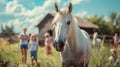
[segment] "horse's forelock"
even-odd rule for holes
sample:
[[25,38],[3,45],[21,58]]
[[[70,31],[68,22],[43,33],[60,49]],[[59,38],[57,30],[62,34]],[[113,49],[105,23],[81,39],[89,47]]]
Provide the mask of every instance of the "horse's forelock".
[[69,14],[69,10],[64,8],[59,10],[61,11],[59,13],[63,18],[67,15],[69,15],[70,19],[71,22],[75,21],[73,20],[74,18],[70,12]]
[[[67,9],[63,8],[64,9],[60,9],[56,14],[53,21],[52,20],[52,24],[56,23],[56,21],[58,21],[62,18],[63,18],[67,15],[68,11]],[[58,17],[58,15],[59,15],[59,16]],[[56,17],[57,17],[57,18],[56,19]]]

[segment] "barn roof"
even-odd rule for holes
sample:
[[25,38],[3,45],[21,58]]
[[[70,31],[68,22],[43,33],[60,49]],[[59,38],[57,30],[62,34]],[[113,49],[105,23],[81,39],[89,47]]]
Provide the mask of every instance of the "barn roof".
[[[41,22],[36,26],[39,27],[40,32],[44,32],[46,30],[50,29],[50,26],[51,22],[53,19],[55,15],[55,14],[48,13],[42,20],[43,21],[39,21]],[[86,20],[79,17],[75,16],[79,22],[78,21],[78,26],[82,27],[83,28],[100,28],[98,26]]]
[[42,28],[45,26],[43,25],[50,24],[49,21],[52,21],[53,17],[54,19],[54,14],[52,14],[48,13],[42,20],[43,21],[39,21],[41,22],[36,26]]
[[87,28],[100,28],[98,26],[86,20],[76,16],[77,20],[79,21],[78,24],[80,27]]

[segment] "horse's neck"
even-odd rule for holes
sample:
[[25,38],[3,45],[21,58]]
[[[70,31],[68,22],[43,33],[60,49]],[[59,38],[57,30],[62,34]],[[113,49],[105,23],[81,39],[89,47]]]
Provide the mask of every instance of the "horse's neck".
[[77,37],[78,39],[77,34],[78,34],[77,30],[77,26],[73,24],[73,26],[71,26],[71,31],[68,36],[67,41],[69,42],[67,42],[70,49],[72,50],[76,50],[76,47],[78,47],[78,41]]

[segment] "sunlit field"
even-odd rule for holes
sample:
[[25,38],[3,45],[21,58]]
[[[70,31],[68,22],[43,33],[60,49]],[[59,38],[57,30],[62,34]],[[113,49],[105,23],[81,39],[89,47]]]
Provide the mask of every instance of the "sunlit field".
[[[21,67],[22,66],[20,56],[21,56],[20,51],[18,44],[16,44],[8,46],[0,45],[0,64],[1,62],[2,63],[1,61],[3,61],[4,66],[5,65],[8,65],[8,67]],[[61,62],[59,53],[54,50],[56,49],[52,49],[52,55],[48,57],[46,57],[45,52],[45,48],[43,47],[39,47],[38,56],[38,60],[40,64],[41,67],[61,67]],[[30,61],[29,50],[28,51],[28,58],[27,62],[28,66],[30,65]],[[0,66],[1,67],[2,66],[1,63]]]
[[[0,43],[0,64],[1,62],[0,67],[2,67],[6,65],[6,67],[20,67],[22,66],[20,57],[21,53],[20,55],[20,50],[18,44],[11,45],[9,46],[4,46],[3,44],[1,45]],[[38,56],[38,60],[39,62],[41,67],[61,67],[61,61],[59,52],[58,52],[52,47],[53,48],[52,51],[52,56],[46,57],[45,52],[45,48],[43,47],[39,47]],[[107,67],[108,62],[107,61],[110,54],[109,55],[109,50],[114,47],[108,46],[103,46],[97,54],[96,51],[93,47],[92,50],[92,54],[91,59],[89,65],[89,67],[98,67],[96,66],[103,67]],[[28,58],[27,62],[28,66],[30,66],[30,62],[29,49],[28,52]]]

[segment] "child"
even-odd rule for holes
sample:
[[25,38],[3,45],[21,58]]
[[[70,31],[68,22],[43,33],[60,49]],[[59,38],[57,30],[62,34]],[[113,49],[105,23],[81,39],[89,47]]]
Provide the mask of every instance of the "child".
[[113,37],[114,43],[113,43],[116,48],[118,45],[118,36],[116,32],[115,35]]
[[33,34],[30,36],[29,49],[30,47],[30,52],[31,62],[31,66],[33,67],[34,65],[34,63],[33,63],[35,59],[36,64],[39,66],[39,64],[37,60],[37,56],[38,46],[37,39],[35,34]]
[[111,49],[110,51],[110,55],[111,55],[109,58],[109,66],[112,66],[113,67],[117,59],[117,53],[115,49]]
[[46,52],[46,56],[51,55],[52,54],[51,49],[51,44],[52,42],[50,34],[48,33],[49,32],[45,33],[44,37],[45,35],[45,42]]
[[22,57],[21,55],[22,63],[22,64],[26,65],[27,59],[27,54],[28,44],[29,36],[27,34],[27,28],[25,28],[27,27],[23,28],[23,30],[19,37],[20,41],[20,45],[21,53]]

